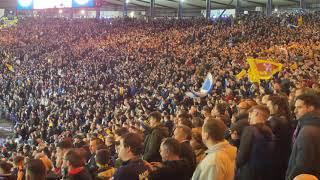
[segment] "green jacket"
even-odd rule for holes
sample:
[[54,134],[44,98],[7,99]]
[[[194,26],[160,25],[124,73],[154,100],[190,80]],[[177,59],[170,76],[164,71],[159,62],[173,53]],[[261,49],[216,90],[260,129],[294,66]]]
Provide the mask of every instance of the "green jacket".
[[168,128],[161,124],[153,128],[147,136],[144,142],[145,146],[144,150],[143,159],[149,162],[161,162],[161,157],[159,152],[160,146],[162,139],[168,137],[169,135]]

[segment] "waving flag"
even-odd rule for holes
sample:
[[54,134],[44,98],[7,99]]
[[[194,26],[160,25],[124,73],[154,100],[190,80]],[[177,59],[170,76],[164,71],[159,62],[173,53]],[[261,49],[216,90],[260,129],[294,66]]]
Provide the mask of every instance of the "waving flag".
[[293,29],[300,27],[292,24],[288,24],[287,27]]
[[302,16],[299,16],[298,21],[298,26],[301,26],[303,24],[303,20]]
[[246,70],[243,69],[241,72],[236,75],[236,79],[239,80],[243,78],[243,76],[244,78],[247,73]]
[[249,64],[250,68],[248,74],[249,80],[252,82],[257,82],[263,79],[263,80],[267,80],[271,78],[274,74],[282,70],[282,64],[267,60],[256,59],[252,58],[248,58],[247,61]]
[[292,70],[296,70],[298,67],[297,63],[295,62],[291,65],[290,66],[291,71]]
[[255,83],[257,82],[260,83],[260,79],[259,78],[256,74],[257,73],[253,72],[250,68],[248,71],[248,78],[250,82]]
[[204,81],[200,90],[200,92],[190,91],[192,92],[187,92],[186,94],[187,96],[192,98],[199,97],[203,97],[207,96],[210,91],[212,90],[213,84],[213,78],[211,73],[208,73],[208,75],[206,77],[205,81]]
[[14,72],[15,72],[13,66],[7,63],[5,64],[9,71]]

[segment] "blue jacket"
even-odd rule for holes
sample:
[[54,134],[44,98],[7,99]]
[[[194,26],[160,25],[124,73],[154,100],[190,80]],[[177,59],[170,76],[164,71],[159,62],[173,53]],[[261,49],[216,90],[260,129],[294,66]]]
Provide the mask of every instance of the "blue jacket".
[[141,178],[147,176],[148,174],[148,169],[146,165],[145,167],[144,161],[140,159],[136,160],[131,160],[124,162],[123,163],[120,167],[115,173],[113,177],[113,180],[139,180],[139,176]]

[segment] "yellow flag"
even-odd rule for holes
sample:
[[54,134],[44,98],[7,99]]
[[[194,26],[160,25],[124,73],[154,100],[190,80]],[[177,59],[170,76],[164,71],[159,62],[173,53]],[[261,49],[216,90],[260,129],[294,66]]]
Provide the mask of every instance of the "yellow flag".
[[113,134],[109,128],[108,128],[106,129],[105,130],[106,134],[110,136],[113,135]]
[[13,66],[7,63],[5,64],[9,71],[14,72],[15,72]]
[[298,66],[296,62],[294,63],[290,66],[291,71],[292,70],[296,70],[298,67]]
[[267,80],[271,78],[274,74],[282,70],[282,66],[284,66],[280,63],[278,63],[268,60],[256,59],[252,58],[248,58],[247,61],[250,67],[248,74],[249,80],[252,82],[256,82],[262,80],[262,79]]
[[260,81],[259,77],[257,77],[255,73],[250,69],[248,71],[248,75],[249,81],[253,83],[257,82],[260,83]]
[[101,133],[100,135],[99,133],[98,138],[104,141],[104,137]]
[[125,92],[124,93],[124,88],[122,87],[120,87],[119,92],[121,96],[123,96]]
[[299,16],[298,21],[298,26],[301,26],[303,24],[303,20],[302,16]]
[[18,20],[17,16],[16,18],[15,16],[13,21],[15,25],[17,25],[19,20]]
[[29,79],[27,79],[27,85],[30,85],[31,83]]
[[236,75],[236,79],[239,80],[243,78],[244,76],[245,78],[246,72],[247,74],[246,70],[243,69],[241,72]]

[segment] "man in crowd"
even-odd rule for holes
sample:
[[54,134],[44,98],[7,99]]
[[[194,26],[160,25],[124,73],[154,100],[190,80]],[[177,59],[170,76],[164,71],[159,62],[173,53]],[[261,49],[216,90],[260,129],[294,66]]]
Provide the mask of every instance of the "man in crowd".
[[181,152],[180,157],[188,161],[193,169],[195,169],[196,163],[196,157],[194,153],[190,144],[191,136],[192,138],[192,133],[191,129],[188,126],[182,125],[179,126],[178,125],[174,131],[174,135],[173,136],[181,145],[181,149],[183,149]]
[[311,94],[303,94],[297,97],[295,103],[295,111],[296,117],[299,122],[295,134],[297,134],[292,150],[286,175],[286,179],[288,180],[292,179],[296,176],[302,174],[310,174],[315,176],[320,177],[320,143],[318,140],[320,137],[320,95],[309,93]]
[[189,180],[192,176],[193,169],[190,163],[184,159],[182,159],[180,155],[183,150],[181,144],[176,140],[172,138],[167,138],[162,141],[160,148],[160,152],[162,159],[162,163],[159,162],[151,163],[151,171],[149,175],[149,179],[156,180],[168,179],[185,180]]
[[149,162],[159,162],[161,161],[161,157],[159,151],[160,145],[163,138],[168,137],[169,133],[167,128],[163,125],[161,123],[161,118],[162,120],[161,113],[156,111],[149,114],[149,118],[148,118],[151,129],[152,128],[150,133],[148,134],[147,135],[144,142],[145,146],[144,150],[143,159]]
[[18,179],[16,180],[23,180],[25,175],[24,166],[24,160],[25,160],[23,156],[17,156],[15,157],[14,158],[14,168],[13,172],[14,176]]
[[215,119],[208,119],[204,124],[202,130],[202,138],[204,143],[207,147],[206,156],[199,164],[196,169],[192,177],[193,180],[219,179],[228,180],[233,180],[235,176],[235,168],[236,152],[237,152],[236,148],[229,144],[224,138],[225,133],[227,128],[223,121]]
[[237,157],[237,166],[240,180],[245,180],[266,179],[264,180],[272,179],[273,175],[273,164],[275,160],[272,157],[275,148],[275,144],[273,134],[271,128],[267,126],[266,122],[270,114],[269,109],[265,106],[261,105],[257,105],[252,107],[249,111],[249,125],[244,130],[241,137],[239,150]]
[[67,165],[68,171],[67,177],[65,177],[69,180],[90,180],[92,179],[91,175],[84,165],[85,165],[84,157],[81,156],[80,152],[78,152],[74,149],[72,149],[67,152],[65,156],[65,160]]
[[119,167],[115,173],[113,177],[114,180],[126,180],[128,179],[137,180],[148,175],[148,169],[143,160],[139,157],[142,153],[143,147],[143,141],[140,135],[132,133],[128,133],[124,135],[123,136],[120,141],[119,152],[119,158],[123,161],[122,166]]
[[57,157],[56,162],[56,167],[55,172],[58,174],[63,175],[66,171],[67,170],[63,169],[63,165],[64,159],[63,159],[65,155],[69,150],[73,148],[73,145],[71,141],[67,139],[65,139],[63,140],[57,144],[57,148],[56,157]]
[[[148,22],[132,19],[112,19],[102,20],[49,18],[21,18],[17,26],[0,31],[0,117],[14,122],[13,134],[2,147],[2,156],[12,162],[16,155],[33,158],[37,151],[44,151],[52,161],[56,161],[57,173],[62,174],[61,169],[65,153],[72,145],[64,150],[58,147],[61,139],[70,138],[77,134],[83,134],[87,136],[81,149],[86,163],[91,156],[89,145],[90,134],[97,134],[101,137],[111,134],[117,143],[126,132],[120,133],[116,130],[123,128],[138,133],[145,137],[144,159],[150,162],[161,161],[159,150],[162,138],[167,137],[166,129],[162,127],[157,114],[151,118],[150,127],[141,125],[138,119],[144,119],[153,111],[168,112],[171,120],[177,119],[173,126],[185,125],[191,128],[200,125],[193,126],[191,120],[192,116],[187,113],[191,106],[196,106],[209,121],[212,108],[219,104],[225,104],[228,115],[237,126],[231,128],[234,144],[246,147],[249,139],[242,137],[244,127],[248,125],[248,117],[235,117],[237,112],[234,105],[247,98],[255,98],[259,104],[261,97],[269,92],[279,93],[286,91],[308,87],[315,90],[319,89],[320,61],[320,34],[318,30],[320,23],[320,12],[306,12],[298,15],[303,17],[303,25],[298,28],[289,28],[285,25],[297,19],[297,15],[283,15],[267,17],[258,14],[241,16],[235,19],[224,18],[214,22],[196,19],[170,20],[159,19]],[[280,72],[273,75],[270,80],[253,83],[246,77],[238,78],[234,75],[248,70],[247,57],[273,60],[283,64]],[[203,80],[210,71],[212,73],[214,86],[208,95],[202,98],[191,98],[185,95],[187,91],[199,89]],[[258,134],[263,143],[269,144],[271,134],[263,128]],[[242,165],[239,176],[248,172]],[[299,138],[299,125],[293,139]],[[23,153],[22,147],[26,144],[31,146]],[[258,125],[250,129],[257,129],[265,125]],[[240,154],[248,154],[241,147]],[[253,158],[266,163],[258,156]],[[294,101],[294,92],[290,92],[291,97]],[[246,136],[254,131],[249,129]],[[145,131],[143,135],[137,129]],[[244,143],[239,141],[240,136]],[[243,148],[247,150],[256,148]],[[119,167],[117,162],[114,167]]]
[[37,159],[31,159],[33,160],[29,160],[26,165],[26,180],[45,180],[46,178],[46,172],[45,165],[43,164],[41,160]]
[[89,170],[91,174],[94,174],[98,168],[96,164],[95,157],[97,149],[97,148],[99,145],[103,145],[104,144],[102,140],[98,138],[93,138],[91,139],[90,140],[89,147],[91,155],[91,156],[87,164]]
[[115,167],[114,169],[111,165],[110,167],[109,165],[111,161],[111,156],[110,152],[106,149],[100,149],[102,150],[98,150],[96,154],[96,161],[98,168],[97,174],[98,178],[105,179],[111,178],[115,172]]
[[84,140],[83,142],[83,137],[81,135],[78,135],[74,136],[74,143],[73,141],[74,145],[75,148],[80,148],[84,146],[85,144]]
[[128,133],[129,132],[127,128],[121,127],[123,128],[120,128],[114,131],[114,135],[115,137],[114,136],[116,143],[119,143],[122,136]]
[[12,180],[16,179],[11,173],[12,164],[9,163],[5,161],[1,160],[0,163],[0,179],[7,180]]

